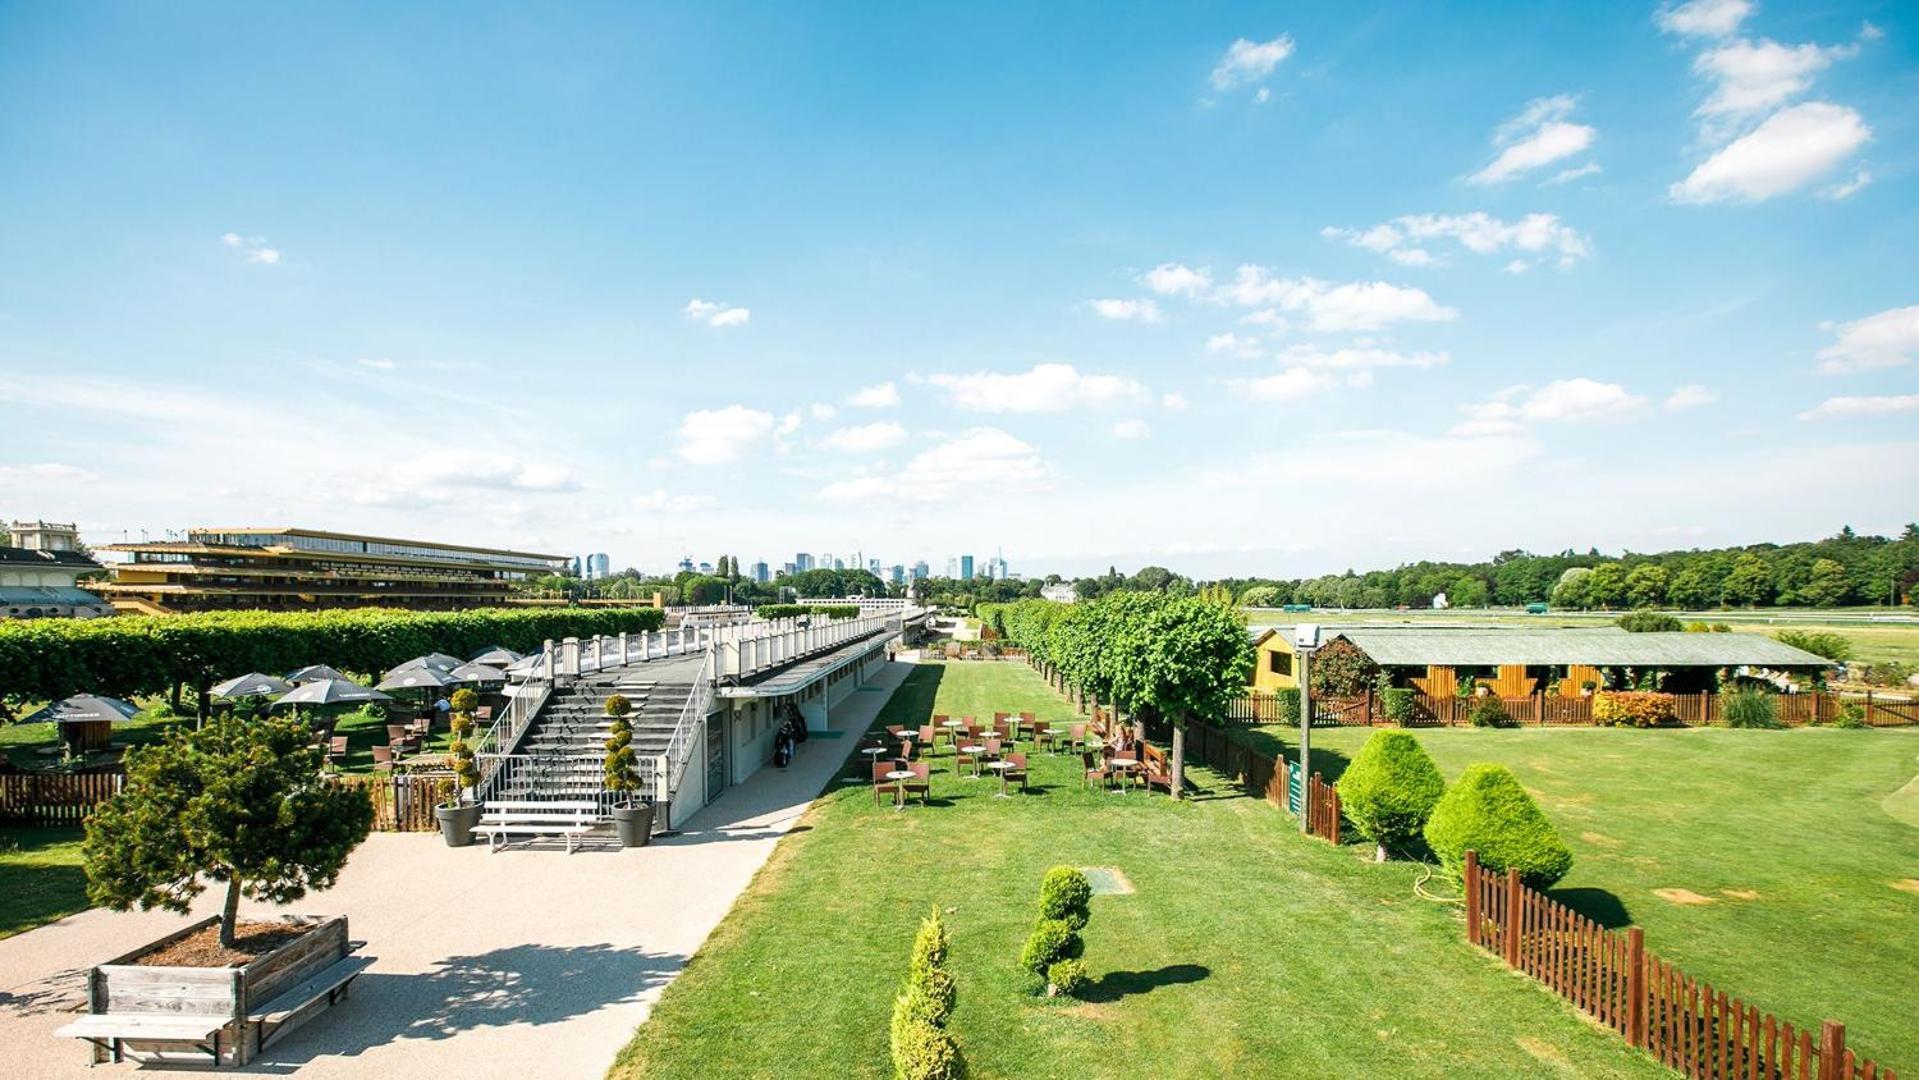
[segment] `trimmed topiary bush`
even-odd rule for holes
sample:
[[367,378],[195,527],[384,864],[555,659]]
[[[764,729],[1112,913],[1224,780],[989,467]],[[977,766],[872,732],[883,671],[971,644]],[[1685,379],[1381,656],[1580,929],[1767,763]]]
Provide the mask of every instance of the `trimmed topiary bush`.
[[1473,727],[1490,728],[1501,728],[1515,725],[1503,702],[1496,696],[1488,694],[1484,696],[1476,696],[1468,709],[1468,721]]
[[1042,882],[1039,900],[1039,919],[1064,921],[1075,931],[1084,927],[1090,916],[1090,900],[1092,893],[1089,881],[1081,871],[1069,866],[1056,866],[1047,872]]
[[611,717],[620,717],[628,715],[631,709],[631,702],[623,695],[615,693],[604,700],[604,715]]
[[1294,727],[1299,723],[1300,707],[1300,690],[1296,687],[1286,687],[1275,691],[1275,702],[1277,713],[1276,722]]
[[965,1068],[958,1044],[949,1031],[924,1023],[907,1023],[894,1032],[892,1049],[896,1080],[957,1080],[965,1076]]
[[1056,962],[1065,959],[1077,959],[1083,954],[1083,943],[1070,923],[1057,919],[1041,919],[1034,928],[1021,954],[1020,967],[1035,974],[1044,974]]
[[1445,789],[1443,777],[1416,737],[1404,731],[1377,731],[1370,736],[1336,784],[1342,809],[1360,835],[1376,844],[1376,860],[1384,862],[1389,847],[1402,846],[1419,835]]
[[890,1027],[890,1047],[897,1080],[957,1080],[965,1075],[964,1061],[955,1038],[945,1029],[956,1002],[956,983],[944,967],[950,943],[938,907],[934,907],[917,932],[907,976],[896,999]]
[[1592,715],[1595,723],[1604,726],[1629,726],[1647,728],[1660,726],[1676,719],[1676,709],[1673,695],[1649,691],[1598,691],[1593,698]]
[[1055,962],[1047,968],[1046,977],[1052,993],[1072,997],[1078,996],[1091,981],[1083,961],[1076,959],[1066,959]]
[[1753,687],[1748,687],[1723,694],[1720,700],[1722,718],[1725,725],[1734,728],[1779,728],[1773,693]]
[[1481,763],[1469,766],[1436,805],[1423,831],[1427,842],[1455,878],[1463,874],[1464,852],[1475,849],[1481,866],[1497,873],[1516,867],[1527,886],[1544,890],[1562,878],[1571,868],[1573,855],[1538,805],[1510,770],[1502,765]]

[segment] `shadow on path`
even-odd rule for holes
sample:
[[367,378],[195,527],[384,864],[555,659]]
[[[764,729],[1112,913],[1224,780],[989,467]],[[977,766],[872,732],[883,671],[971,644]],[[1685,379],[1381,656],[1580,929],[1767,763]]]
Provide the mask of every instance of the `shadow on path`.
[[1181,964],[1167,966],[1151,971],[1121,971],[1109,972],[1093,983],[1080,995],[1081,1000],[1091,1003],[1113,1002],[1130,995],[1146,994],[1160,987],[1198,982],[1210,976],[1210,969],[1202,965]]

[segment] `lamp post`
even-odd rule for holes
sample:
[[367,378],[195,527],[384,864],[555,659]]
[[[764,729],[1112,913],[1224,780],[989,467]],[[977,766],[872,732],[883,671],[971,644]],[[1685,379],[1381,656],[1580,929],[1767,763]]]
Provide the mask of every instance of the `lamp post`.
[[1312,655],[1320,645],[1320,627],[1316,624],[1299,624],[1294,628],[1293,641],[1294,651],[1299,656],[1298,677],[1300,693],[1300,751],[1299,755],[1300,789],[1299,828],[1303,833],[1308,831],[1309,814],[1306,804],[1310,753],[1310,728],[1312,717],[1312,706],[1310,684],[1310,663]]

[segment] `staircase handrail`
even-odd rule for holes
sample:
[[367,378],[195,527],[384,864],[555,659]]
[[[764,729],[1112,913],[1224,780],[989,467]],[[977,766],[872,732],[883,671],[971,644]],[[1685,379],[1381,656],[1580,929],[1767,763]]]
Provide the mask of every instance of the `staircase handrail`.
[[714,661],[714,650],[709,648],[660,759],[662,768],[654,778],[656,783],[656,799],[666,803],[678,792],[692,756],[694,732],[707,713],[712,697],[712,672]]

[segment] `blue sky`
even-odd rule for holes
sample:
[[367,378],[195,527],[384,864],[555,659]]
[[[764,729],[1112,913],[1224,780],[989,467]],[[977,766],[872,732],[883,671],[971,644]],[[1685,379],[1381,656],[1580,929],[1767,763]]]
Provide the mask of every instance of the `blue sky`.
[[1195,573],[1305,574],[1428,556],[1478,558],[1509,546],[1654,549],[1898,528],[1919,504],[1919,11],[1894,2],[1798,4],[1700,0],[1684,5],[1163,5],[805,6],[0,5],[0,514],[79,520],[92,540],[201,525],[290,524],[611,555],[616,566],[860,549],[894,563],[1003,549],[1016,570],[1069,572],[1155,561]]

